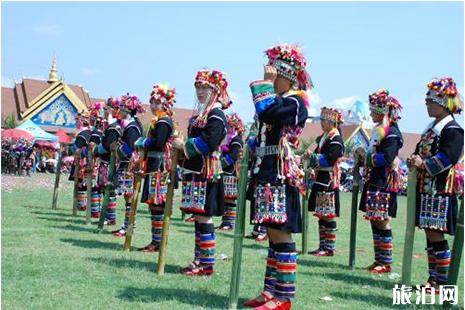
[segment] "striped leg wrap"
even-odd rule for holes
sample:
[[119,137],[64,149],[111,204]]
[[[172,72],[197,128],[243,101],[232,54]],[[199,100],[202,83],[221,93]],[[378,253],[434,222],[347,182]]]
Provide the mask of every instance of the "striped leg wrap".
[[449,267],[451,262],[451,252],[449,248],[447,239],[442,241],[432,242],[432,247],[434,252],[436,264],[435,269],[435,273],[438,285],[442,285],[447,284]]
[[221,226],[228,226],[233,227],[235,226],[236,212],[236,205],[231,203],[225,203],[225,211],[223,216],[222,217],[222,222]]
[[392,254],[392,247],[393,249],[392,241],[393,239],[392,234],[392,230],[388,229],[390,230],[379,230],[380,239],[379,252],[379,263],[383,265],[391,265],[393,261]]
[[199,229],[199,239],[200,252],[199,261],[201,265],[205,266],[209,266],[213,267],[215,263],[215,250],[216,244],[215,240],[214,225],[212,224],[199,223],[198,227]]
[[326,231],[326,227],[324,221],[320,219],[318,222],[319,228],[319,250],[323,251],[325,249]]
[[380,240],[379,229],[375,227],[375,226],[372,222],[371,226],[372,230],[373,242],[374,252],[375,258],[375,262],[380,263],[380,249],[379,251],[380,244]]
[[109,199],[108,208],[106,216],[106,220],[109,221],[116,221],[116,204],[117,206],[116,197],[116,193],[111,191]]
[[194,256],[194,260],[195,262],[199,262],[200,256],[200,228],[199,223],[195,222],[195,239]]
[[164,211],[162,210],[157,210],[152,207],[151,210],[151,219],[152,227],[151,225],[152,237],[152,244],[155,245],[159,245],[161,241],[162,233],[164,218]]
[[435,253],[433,249],[432,243],[428,238],[427,240],[427,246],[425,249],[427,252],[428,262],[429,280],[427,281],[432,281],[436,282],[436,258]]
[[277,272],[276,267],[276,263],[275,248],[274,250],[275,245],[270,241],[268,252],[265,275],[264,284],[264,290],[269,292],[273,294],[275,289]]
[[126,231],[128,227],[130,214],[131,212],[131,202],[126,202],[125,205],[125,216],[123,224],[121,228],[119,229]]
[[80,187],[78,191],[77,192],[77,209],[80,211],[85,211],[87,207],[87,193],[85,185],[84,187]]
[[326,222],[325,237],[325,250],[328,251],[333,252],[335,251],[336,233],[337,229],[337,225],[336,221],[332,221],[330,222]]
[[275,297],[283,299],[292,299],[295,295],[295,283],[296,279],[297,259],[297,254],[296,250],[295,243],[276,243],[275,246],[276,268],[276,278],[275,291],[274,293]]
[[94,188],[92,192],[91,201],[91,217],[96,218],[98,218],[100,215],[101,206],[100,203],[101,203],[100,198],[100,194],[96,188]]

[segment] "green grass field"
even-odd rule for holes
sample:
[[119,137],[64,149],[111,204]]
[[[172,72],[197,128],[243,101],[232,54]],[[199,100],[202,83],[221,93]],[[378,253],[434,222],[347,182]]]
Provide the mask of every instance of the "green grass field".
[[[58,210],[52,211],[51,205],[54,175],[41,175],[30,178],[2,177],[2,308],[7,309],[222,309],[227,308],[232,260],[233,233],[217,233],[217,254],[226,254],[229,259],[217,261],[215,275],[211,277],[191,278],[180,275],[177,271],[192,260],[193,252],[193,224],[182,222],[179,209],[175,205],[168,248],[166,274],[162,277],[156,275],[155,271],[158,255],[135,252],[124,253],[121,248],[125,238],[115,238],[108,232],[114,227],[108,228],[101,234],[94,234],[96,225],[85,226],[83,212],[77,217],[71,217],[72,199],[72,184],[63,177],[59,197]],[[350,194],[342,194],[341,217],[338,221],[337,246],[337,256],[317,258],[306,255],[299,256],[297,283],[297,295],[292,309],[382,309],[407,306],[392,306],[392,288],[400,279],[372,275],[362,269],[373,261],[373,253],[370,227],[360,214],[358,223],[356,271],[348,269],[349,243]],[[245,238],[244,243],[240,295],[240,303],[249,298],[254,297],[261,291],[265,266],[266,246]],[[400,276],[404,234],[406,198],[401,196],[398,216],[394,223],[394,272]],[[412,278],[415,283],[423,283],[427,277],[424,232],[416,230]],[[141,205],[138,215],[136,232],[133,241],[133,247],[145,246],[150,240],[150,218],[145,205]],[[317,221],[311,215],[309,249],[317,246]],[[463,309],[463,263],[459,283],[459,303]],[[118,225],[123,219],[123,198],[118,198]],[[300,234],[295,236],[300,249]],[[250,231],[251,227],[247,222],[246,231]],[[330,301],[321,298],[330,297]]]

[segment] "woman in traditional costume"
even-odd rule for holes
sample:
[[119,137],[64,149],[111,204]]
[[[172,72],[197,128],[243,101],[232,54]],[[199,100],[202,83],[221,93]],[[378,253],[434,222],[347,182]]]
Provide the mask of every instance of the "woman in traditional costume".
[[423,133],[414,153],[408,160],[408,166],[418,169],[418,179],[416,193],[417,202],[416,225],[420,228],[425,230],[426,238],[426,248],[428,259],[429,277],[425,285],[429,290],[438,292],[439,286],[447,284],[448,274],[451,258],[451,252],[445,234],[454,235],[456,230],[458,213],[458,198],[463,195],[463,176],[458,170],[457,163],[463,159],[464,132],[454,117],[454,114],[459,114],[462,109],[462,102],[453,78],[447,77],[434,80],[427,84],[428,90],[426,94],[426,106],[428,115],[435,120],[428,125]]
[[307,61],[297,46],[284,44],[266,50],[269,61],[264,68],[264,79],[250,83],[255,109],[259,119],[258,133],[254,146],[255,159],[252,168],[251,181],[248,190],[248,197],[251,201],[252,209],[252,224],[259,224],[266,227],[269,240],[268,256],[264,281],[264,289],[258,297],[245,302],[245,306],[262,310],[271,309],[290,309],[292,305],[291,300],[295,294],[295,284],[297,264],[296,246],[291,233],[301,233],[302,229],[299,192],[305,190],[303,179],[304,173],[299,167],[299,161],[293,152],[298,148],[302,131],[307,119],[309,103],[306,92],[312,85],[305,68]]

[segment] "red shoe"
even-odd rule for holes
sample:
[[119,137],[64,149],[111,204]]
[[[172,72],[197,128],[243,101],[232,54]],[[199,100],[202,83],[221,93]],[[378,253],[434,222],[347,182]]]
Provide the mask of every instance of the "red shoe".
[[148,245],[142,248],[137,249],[137,251],[141,251],[147,253],[151,253],[160,251],[159,250],[159,245],[156,245],[151,243],[151,244]]
[[234,229],[232,226],[228,225],[220,225],[218,228],[218,230],[223,231],[230,231]]
[[122,229],[120,229],[112,232],[113,236],[118,237],[125,237],[126,235],[126,231]]
[[268,236],[263,234],[260,234],[255,237],[255,241],[260,243],[263,242],[264,242],[268,240]]
[[324,251],[322,248],[319,248],[312,251],[309,251],[308,254],[313,255],[314,255],[319,252]]
[[378,274],[390,273],[392,269],[390,265],[378,265],[376,266],[370,270],[371,273]]
[[312,255],[318,257],[327,257],[334,256],[334,251],[329,251],[321,250],[323,251],[319,251],[314,253],[309,253]]
[[78,211],[85,211],[88,209],[85,207],[78,207],[78,209],[77,207]]
[[209,276],[213,274],[214,272],[213,266],[197,266],[196,268],[190,269],[186,269],[181,271],[182,274],[186,276]]
[[251,299],[243,303],[245,304],[242,304],[246,307],[255,308],[261,306],[274,298],[272,294],[271,293],[267,291],[263,291],[259,296],[253,299]]
[[372,271],[375,267],[380,266],[375,262],[370,265],[364,268],[367,269],[365,270]]
[[195,217],[193,216],[190,217],[185,220],[185,222],[192,223],[190,222],[195,222]]
[[284,302],[277,299],[278,298],[273,298],[273,299],[260,306],[255,308],[255,310],[287,310],[291,309],[292,305],[292,301],[288,300]]
[[105,220],[104,223],[104,225],[111,226],[117,225],[116,224],[116,220],[110,220],[112,221]]
[[100,218],[100,213],[92,213],[91,216],[91,218]]

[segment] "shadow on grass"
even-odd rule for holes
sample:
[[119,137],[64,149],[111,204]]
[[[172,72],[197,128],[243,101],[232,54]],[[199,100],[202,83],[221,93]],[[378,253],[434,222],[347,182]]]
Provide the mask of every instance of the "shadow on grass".
[[[152,261],[142,261],[131,259],[113,259],[98,257],[88,258],[91,262],[106,264],[114,267],[123,268],[130,268],[139,270],[144,269],[150,272],[156,273],[157,268],[158,264],[156,263],[158,260],[154,258]],[[179,274],[181,266],[166,264],[165,267],[165,273],[175,274]]]
[[[51,208],[51,204],[50,206],[36,205],[24,205],[20,206],[23,207],[27,209],[40,210],[46,210],[51,212],[42,213],[45,214],[51,214],[49,215],[57,214],[69,216],[72,212],[72,208],[71,207],[65,208],[61,208],[57,207],[57,209],[53,210]],[[56,211],[69,211],[69,213],[59,213]],[[36,213],[40,214],[40,212],[38,212]],[[36,212],[31,212],[31,213],[35,213]]]
[[368,294],[338,292],[335,292],[330,294],[336,298],[337,298],[345,300],[354,300],[365,303],[374,305],[375,306],[379,308],[382,306],[391,307],[393,307],[392,302],[393,302],[392,297],[380,296],[379,296]]
[[140,288],[128,287],[121,291],[117,296],[120,299],[131,302],[141,302],[150,303],[176,300],[174,301],[179,302],[187,305],[200,306],[207,309],[215,308],[219,308],[223,309],[227,307],[227,297],[204,291],[195,291],[183,289],[165,288],[146,288],[142,289]]
[[[332,280],[338,281],[345,282],[349,285],[359,285],[360,287],[365,286],[371,286],[367,290],[379,289],[379,288],[388,290],[392,290],[395,285],[395,282],[388,279],[376,276],[371,276],[367,271],[367,277],[363,276],[355,275],[348,273],[325,273],[325,277]],[[303,274],[311,275],[315,275],[314,273],[306,272],[300,272]],[[384,276],[387,277],[387,275]]]
[[[299,258],[298,264],[301,265],[310,267],[318,267],[332,269],[339,269],[348,270],[350,269],[348,265],[346,265],[339,263],[335,263],[330,261],[316,260],[311,260],[308,254],[305,255],[299,255],[300,260]],[[325,257],[322,258],[325,259]]]
[[59,240],[62,242],[73,244],[71,245],[84,248],[95,249],[116,249],[121,250],[122,248],[122,244],[118,243],[110,242],[105,242],[94,240],[86,240],[67,238],[63,238]]
[[61,226],[56,225],[50,226],[51,228],[67,230],[75,232],[87,232],[94,233],[95,229],[96,231],[96,227],[95,225],[91,225],[75,226],[68,224],[69,225]]
[[38,216],[37,219],[54,222],[66,222],[74,224],[85,224],[85,219],[76,217],[74,218],[54,218],[44,217]]
[[72,216],[72,212],[71,209],[68,213],[62,212],[56,212],[52,211],[48,212],[38,211],[30,211],[31,214],[45,215],[56,216],[60,216],[67,217]]

